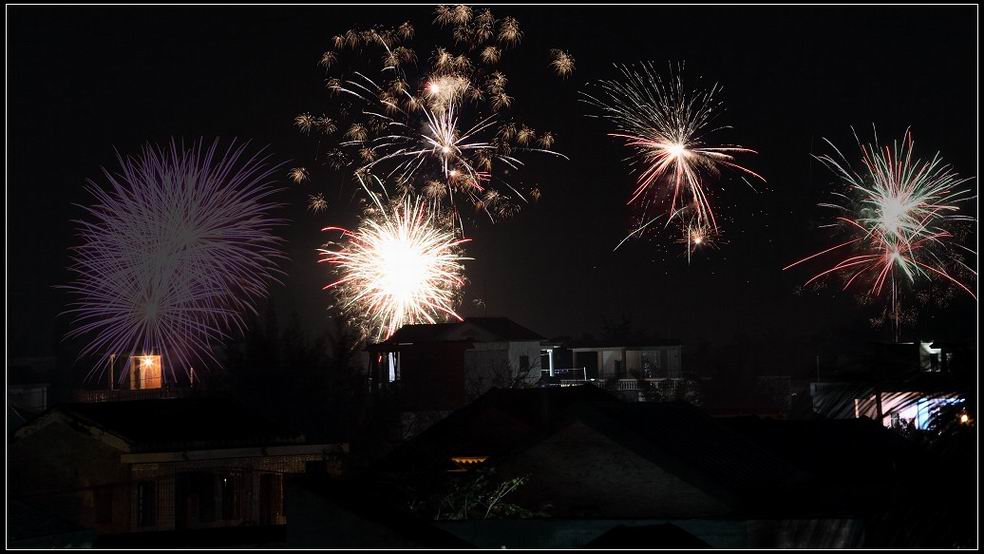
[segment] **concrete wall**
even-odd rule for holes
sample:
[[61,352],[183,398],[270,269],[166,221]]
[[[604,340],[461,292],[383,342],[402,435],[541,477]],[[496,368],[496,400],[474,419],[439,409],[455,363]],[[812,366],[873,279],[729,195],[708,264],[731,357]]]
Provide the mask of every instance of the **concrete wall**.
[[[541,346],[539,341],[525,341],[523,342],[496,342],[474,343],[473,347],[464,353],[464,369],[466,397],[469,402],[493,387],[507,387],[521,385],[533,385],[540,377],[540,356]],[[526,357],[527,367],[526,371],[522,371],[524,357]]]
[[[303,473],[306,462],[323,460],[321,454],[230,458],[162,463],[139,463],[131,465],[133,482],[148,481],[156,484],[157,510],[156,525],[149,527],[133,527],[140,531],[223,527],[243,525],[279,525],[287,523],[283,504],[283,479],[285,475]],[[202,518],[195,508],[203,501],[181,491],[177,482],[189,475],[204,473],[212,476],[209,502],[215,508],[211,518]],[[222,482],[224,478],[234,479],[237,490],[238,517],[224,520]],[[263,497],[261,480],[263,475],[273,475],[272,487],[267,498]],[[341,472],[341,465],[333,465],[329,467],[335,475]],[[132,511],[136,513],[136,492],[131,497]],[[270,502],[264,507],[263,501]]]
[[[597,378],[606,379],[618,377],[623,378],[631,378],[634,372],[642,372],[648,363],[654,378],[665,377],[682,377],[682,346],[667,346],[641,350],[628,348],[624,349],[597,349],[599,374]],[[581,352],[581,356],[590,355],[590,352]],[[617,369],[621,366],[621,372]]]
[[[53,417],[47,424],[11,443],[8,450],[8,493],[11,498],[16,498],[85,528],[95,529],[100,533],[124,532],[130,529],[130,488],[129,469],[120,462],[121,450],[89,434],[85,428],[78,428],[59,418]],[[106,505],[111,506],[110,514],[105,514]]]
[[465,358],[465,345],[454,343],[437,343],[431,345],[419,344],[400,352],[400,392],[405,409],[411,411],[443,411],[457,409],[467,403],[466,376],[462,368]]
[[[215,507],[216,517],[210,521],[191,521],[187,528],[220,527],[244,524],[282,524],[286,522],[282,507],[282,486],[275,486],[265,498],[270,501],[267,512],[261,504],[261,475],[266,474],[281,475],[303,472],[308,461],[327,461],[326,469],[336,475],[341,473],[341,457],[322,453],[232,457],[151,463],[128,463],[123,461],[126,445],[117,438],[83,426],[54,413],[46,416],[46,424],[26,427],[8,449],[9,496],[102,535],[139,531],[165,531],[181,527],[189,518],[177,522],[178,503],[183,501],[176,484],[180,477],[197,471],[214,475],[211,499]],[[234,476],[237,482],[239,517],[231,520],[223,519],[221,481],[224,476]],[[153,493],[153,525],[138,526],[138,483],[147,483]]]
[[17,407],[39,413],[47,409],[48,397],[48,384],[30,384],[28,385],[12,385],[7,387],[7,395],[8,403]]

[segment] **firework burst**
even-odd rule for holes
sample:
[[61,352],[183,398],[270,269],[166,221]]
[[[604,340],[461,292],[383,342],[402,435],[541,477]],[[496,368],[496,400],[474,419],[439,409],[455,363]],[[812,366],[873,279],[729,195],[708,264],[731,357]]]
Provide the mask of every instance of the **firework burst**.
[[[294,120],[300,132],[311,135],[323,119],[335,126],[323,134],[336,138],[331,147],[319,153],[318,160],[350,171],[366,193],[400,203],[406,194],[428,198],[430,211],[452,214],[460,230],[464,228],[463,216],[473,209],[494,221],[514,213],[529,200],[531,187],[517,179],[527,154],[536,153],[567,158],[551,150],[556,137],[513,120],[504,113],[515,102],[508,89],[508,78],[499,67],[506,54],[518,45],[523,35],[514,18],[496,18],[489,9],[474,9],[467,6],[438,6],[433,23],[450,32],[450,44],[430,47],[429,54],[418,55],[409,43],[414,31],[409,22],[392,28],[378,26],[363,30],[353,29],[334,38],[328,65],[337,75],[328,79],[328,88],[336,98],[332,117],[302,114]],[[434,194],[434,182],[443,184],[443,194]]]
[[323,193],[316,193],[308,197],[308,209],[316,213],[321,212],[327,210],[328,206],[328,202]]
[[552,49],[551,54],[552,59],[550,66],[554,71],[557,76],[568,78],[574,71],[574,58],[566,51],[558,49]]
[[305,181],[309,180],[309,174],[306,168],[297,167],[291,169],[288,173],[289,178],[294,182],[299,184]]
[[715,231],[705,224],[699,224],[692,220],[681,224],[681,237],[676,241],[680,244],[685,246],[688,264],[690,263],[693,255],[698,249],[717,249],[720,243],[720,233]]
[[232,145],[220,152],[218,140],[206,148],[203,142],[187,149],[172,142],[168,148],[146,145],[141,156],[118,159],[122,169],[116,174],[104,170],[108,190],[91,181],[88,188],[96,202],[86,210],[91,219],[77,222],[81,246],[74,248],[72,271],[77,278],[64,288],[75,298],[66,313],[74,318],[74,327],[67,336],[90,338],[80,356],[98,356],[98,362],[88,378],[102,373],[111,357],[161,355],[166,382],[176,378],[176,370],[206,369],[215,362],[213,347],[233,330],[243,331],[243,318],[277,275],[276,261],[283,258],[274,229],[283,222],[271,217],[272,177],[279,167],[270,165],[261,153],[245,156],[246,145]]
[[471,239],[458,238],[452,228],[443,224],[430,213],[423,204],[406,199],[401,203],[385,207],[381,205],[364,219],[355,231],[329,226],[324,231],[342,233],[342,244],[328,245],[319,251],[322,255],[321,261],[332,265],[337,279],[324,288],[335,290],[340,310],[357,322],[366,338],[384,340],[405,324],[432,323],[450,318],[461,319],[455,311],[464,282],[462,262],[471,259],[461,256],[461,246]]
[[836,175],[847,191],[834,193],[839,202],[819,204],[840,212],[831,226],[843,232],[847,240],[790,264],[784,270],[823,256],[838,256],[836,263],[807,280],[807,285],[834,273],[845,277],[844,291],[856,283],[863,283],[866,296],[879,297],[886,288],[890,289],[895,339],[899,338],[898,320],[900,287],[905,284],[915,285],[919,279],[944,280],[976,298],[975,292],[946,269],[955,261],[960,269],[976,277],[976,272],[960,260],[955,248],[977,255],[956,242],[950,227],[959,221],[974,221],[973,217],[961,214],[959,204],[973,198],[972,190],[961,187],[971,179],[958,177],[937,153],[931,160],[922,160],[914,156],[914,142],[908,129],[902,139],[881,147],[877,146],[877,133],[873,144],[864,144],[855,136],[861,152],[861,171],[855,171],[842,153],[828,141],[835,154],[816,157]]
[[693,212],[696,226],[718,232],[718,226],[706,183],[719,176],[723,169],[731,169],[764,182],[764,178],[736,162],[735,155],[756,153],[750,149],[739,146],[713,146],[708,143],[710,135],[723,127],[712,128],[712,123],[722,109],[722,103],[718,98],[720,89],[716,84],[709,89],[689,88],[685,85],[679,69],[664,80],[652,63],[643,63],[636,66],[616,66],[621,74],[621,80],[603,80],[598,83],[598,91],[592,94],[582,93],[583,100],[600,111],[592,117],[603,118],[612,123],[616,130],[608,135],[621,139],[632,152],[630,163],[638,172],[635,188],[627,203],[642,205],[643,220],[652,221],[649,216],[651,209],[667,215],[666,226],[685,211]]

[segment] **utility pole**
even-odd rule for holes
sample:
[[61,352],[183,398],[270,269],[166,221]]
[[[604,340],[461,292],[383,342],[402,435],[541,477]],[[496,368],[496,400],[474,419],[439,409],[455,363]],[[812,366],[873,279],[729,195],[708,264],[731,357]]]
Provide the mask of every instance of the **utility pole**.
[[894,343],[898,344],[900,341],[900,330],[899,311],[897,293],[897,288],[895,276],[893,270],[892,275],[892,295],[891,300],[892,304],[893,338]]
[[115,378],[114,371],[116,354],[111,352],[110,357],[110,362],[108,370],[108,390],[114,390],[115,386],[114,382]]

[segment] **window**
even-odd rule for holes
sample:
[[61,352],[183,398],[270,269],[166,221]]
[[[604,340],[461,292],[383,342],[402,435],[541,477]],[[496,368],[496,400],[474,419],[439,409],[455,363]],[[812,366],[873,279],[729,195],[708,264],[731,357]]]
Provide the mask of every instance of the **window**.
[[448,470],[449,473],[462,473],[478,467],[486,461],[488,457],[486,456],[450,456],[451,467]]
[[263,473],[260,477],[260,520],[261,524],[272,524],[277,522],[277,518],[283,515],[284,511],[282,477],[279,473]]
[[521,355],[519,358],[519,365],[520,373],[523,374],[528,373],[530,369],[530,359],[528,355]]
[[113,488],[110,486],[96,488],[94,491],[94,498],[96,523],[104,525],[112,523],[113,507],[112,503],[113,499]]
[[399,380],[399,352],[392,352],[387,354],[388,382],[393,382]]
[[222,479],[221,491],[222,493],[222,516],[223,520],[238,520],[241,516],[240,503],[241,505],[240,486],[240,479],[238,475],[234,474],[227,474]]
[[130,356],[130,389],[157,389],[161,388],[162,382],[162,376],[161,355],[147,355],[143,356]]
[[156,515],[155,511],[156,503],[156,483],[152,481],[140,481],[137,485],[137,524],[141,527],[156,526]]

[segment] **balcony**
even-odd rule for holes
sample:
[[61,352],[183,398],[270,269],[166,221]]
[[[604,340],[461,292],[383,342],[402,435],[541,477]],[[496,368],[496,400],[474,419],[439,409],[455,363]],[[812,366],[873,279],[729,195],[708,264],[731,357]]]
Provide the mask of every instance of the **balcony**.
[[652,389],[661,390],[659,389],[674,388],[683,386],[691,380],[680,378],[656,378],[638,379],[624,378],[622,379],[609,380],[601,379],[560,379],[560,386],[578,386],[588,384],[611,390],[626,391],[640,391]]
[[159,388],[141,389],[115,389],[81,390],[73,391],[70,395],[70,401],[77,402],[102,402],[162,399],[185,398],[202,394],[204,389],[197,387],[177,387],[166,384]]

